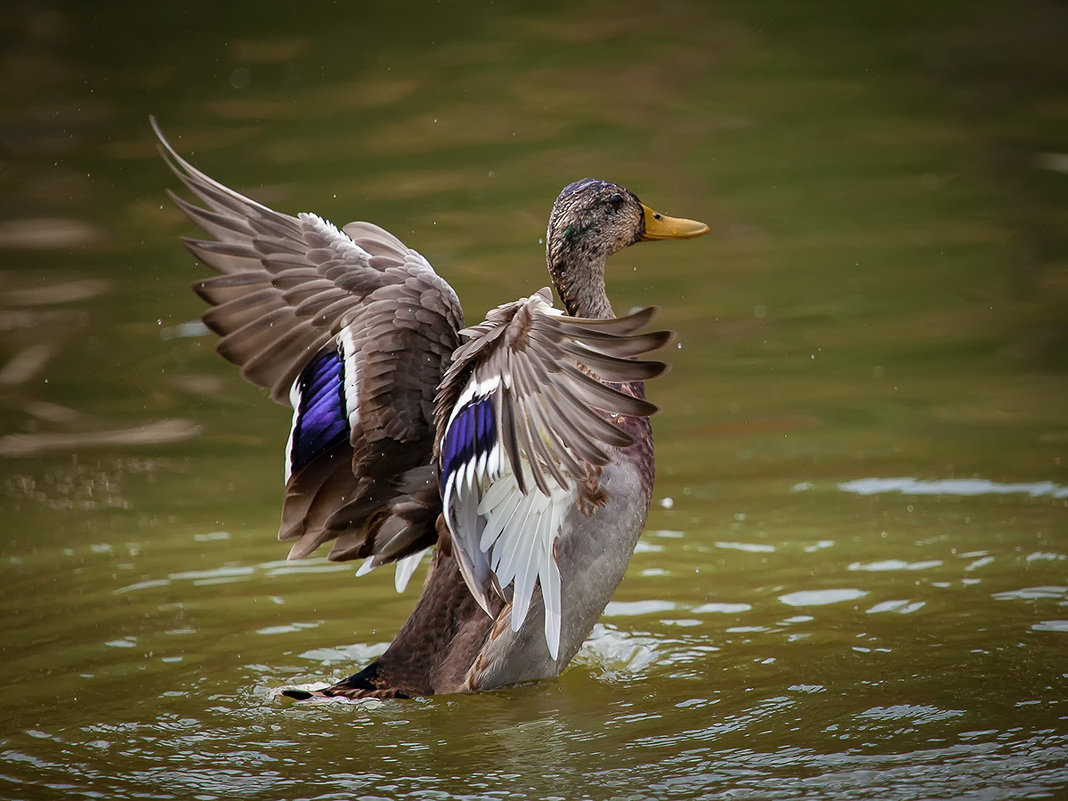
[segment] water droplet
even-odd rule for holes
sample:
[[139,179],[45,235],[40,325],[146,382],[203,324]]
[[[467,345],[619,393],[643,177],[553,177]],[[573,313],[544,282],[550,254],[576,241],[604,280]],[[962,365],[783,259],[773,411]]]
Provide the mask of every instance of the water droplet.
[[251,78],[251,71],[246,67],[236,67],[231,73],[229,77],[229,81],[233,89],[241,89],[245,88],[250,84]]

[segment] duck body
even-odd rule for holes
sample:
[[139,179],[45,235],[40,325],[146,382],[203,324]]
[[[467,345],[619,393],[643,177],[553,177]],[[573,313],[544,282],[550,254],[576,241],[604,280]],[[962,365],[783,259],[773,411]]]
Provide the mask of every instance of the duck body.
[[[415,610],[385,653],[365,670],[320,692],[325,696],[368,697],[406,697],[485,690],[559,675],[579,650],[622,580],[649,509],[654,476],[651,446],[620,449],[602,472],[597,488],[607,500],[590,514],[576,506],[565,516],[555,548],[564,603],[558,657],[554,660],[543,637],[544,613],[540,588],[536,588],[527,619],[517,632],[512,630],[510,606],[495,601],[489,616],[479,607],[446,547],[439,547]],[[635,433],[651,445],[649,420],[631,419]]]
[[565,519],[557,543],[556,555],[561,571],[561,596],[566,599],[563,615],[559,658],[553,660],[540,635],[545,610],[536,601],[528,622],[517,633],[502,624],[500,639],[489,641],[481,657],[487,668],[472,677],[471,689],[484,689],[558,675],[575,655],[592,630],[624,576],[632,553],[643,529],[649,508],[653,483],[652,439],[648,420],[642,419],[635,424],[636,441],[648,446],[639,445],[611,454],[612,460],[603,468],[597,490],[605,499],[603,504],[591,513],[578,506],[572,508]]
[[604,263],[611,254],[642,239],[693,238],[709,231],[702,223],[660,216],[619,185],[587,178],[566,187],[554,204],[547,235],[547,266],[565,310],[554,309],[549,288],[494,309],[481,324],[465,329],[459,299],[423,257],[371,222],[350,223],[340,230],[315,215],[285,216],[236,193],[197,170],[172,149],[153,122],[166,162],[204,206],[171,197],[213,240],[186,240],[187,247],[220,275],[196,283],[195,289],[210,305],[203,322],[221,336],[217,350],[277,401],[293,408],[293,423],[286,449],[286,484],[279,538],[293,541],[289,559],[303,558],[329,540],[332,560],[364,559],[358,574],[393,562],[401,591],[426,550],[434,555],[416,607],[384,654],[350,678],[316,692],[286,691],[290,696],[403,697],[482,690],[558,675],[574,657],[622,579],[649,510],[654,474],[650,413],[643,382],[667,369],[665,364],[636,358],[670,341],[670,332],[636,333],[655,313],[651,308],[615,318],[604,288]]

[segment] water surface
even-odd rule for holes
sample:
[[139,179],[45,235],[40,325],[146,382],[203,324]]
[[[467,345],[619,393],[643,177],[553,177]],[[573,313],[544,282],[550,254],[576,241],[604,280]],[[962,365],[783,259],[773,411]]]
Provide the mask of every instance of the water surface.
[[[786,3],[359,6],[185,3],[133,19],[124,3],[17,5],[5,11],[0,214],[0,496],[4,523],[0,797],[25,798],[1058,798],[1068,789],[1068,557],[1066,204],[1064,10],[1051,4],[942,3],[870,8],[831,2],[819,13]],[[382,651],[411,608],[415,592],[397,596],[386,570],[355,580],[354,566],[313,559],[287,564],[276,531],[288,415],[213,354],[190,283],[205,273],[177,243],[193,231],[162,193],[178,185],[157,157],[146,120],[151,112],[198,167],[284,211],[314,210],[334,220],[373,219],[425,254],[458,291],[471,322],[492,306],[542,287],[544,218],[559,188],[585,174],[622,181],[658,210],[708,221],[714,234],[696,242],[643,245],[616,256],[608,277],[616,310],[654,302],[679,338],[670,375],[652,385],[659,473],[650,521],[623,585],[573,666],[559,679],[490,693],[393,703],[295,705],[276,696],[284,685],[343,677]]]

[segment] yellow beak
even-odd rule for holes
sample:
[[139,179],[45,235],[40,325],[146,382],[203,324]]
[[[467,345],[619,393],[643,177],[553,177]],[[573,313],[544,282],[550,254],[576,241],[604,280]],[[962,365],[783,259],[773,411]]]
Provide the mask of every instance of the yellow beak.
[[639,239],[643,241],[669,239],[689,239],[698,237],[709,233],[710,229],[707,225],[698,221],[682,218],[675,218],[663,215],[642,204],[645,223],[645,232]]

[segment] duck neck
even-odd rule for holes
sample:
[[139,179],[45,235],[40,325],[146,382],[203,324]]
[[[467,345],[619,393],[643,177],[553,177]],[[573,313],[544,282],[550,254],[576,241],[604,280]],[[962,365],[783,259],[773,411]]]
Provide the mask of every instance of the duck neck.
[[555,287],[568,314],[574,317],[605,319],[615,316],[605,289],[604,267],[608,256],[578,248],[559,248],[557,253],[551,246],[547,250],[547,265]]

